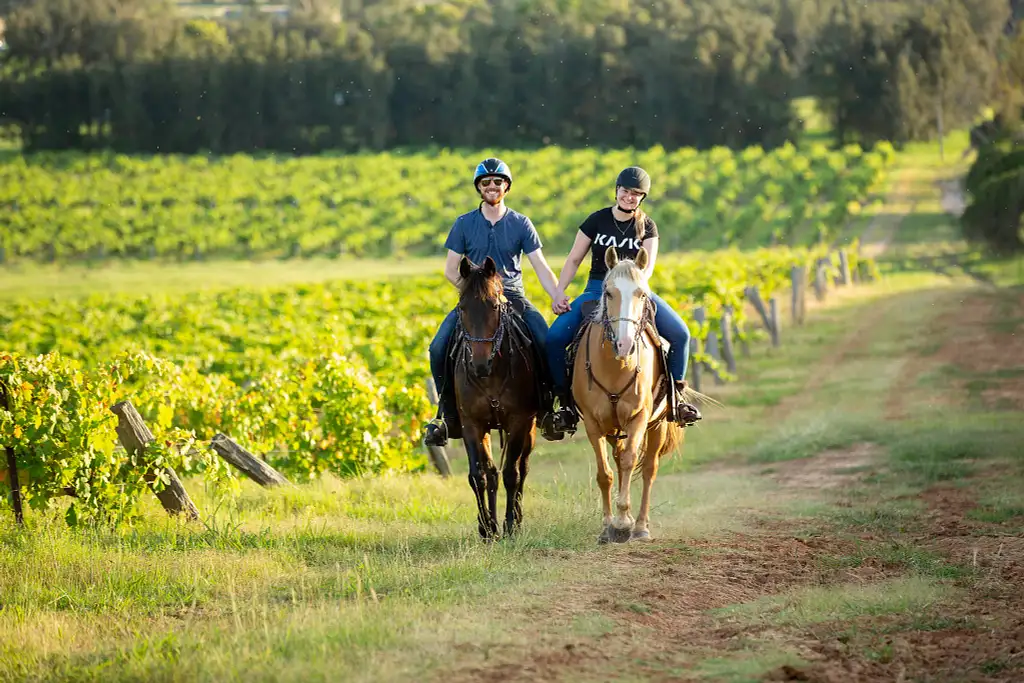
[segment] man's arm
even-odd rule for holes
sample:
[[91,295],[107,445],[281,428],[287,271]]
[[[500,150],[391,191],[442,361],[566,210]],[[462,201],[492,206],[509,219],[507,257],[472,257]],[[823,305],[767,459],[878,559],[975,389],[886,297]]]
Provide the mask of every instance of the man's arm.
[[537,249],[527,255],[543,287],[550,297],[554,300],[558,293],[558,285],[552,269],[547,262],[542,252],[542,249]]
[[461,277],[459,272],[459,268],[462,257],[462,255],[450,249],[449,250],[445,262],[444,273],[449,282],[458,289],[461,281]]

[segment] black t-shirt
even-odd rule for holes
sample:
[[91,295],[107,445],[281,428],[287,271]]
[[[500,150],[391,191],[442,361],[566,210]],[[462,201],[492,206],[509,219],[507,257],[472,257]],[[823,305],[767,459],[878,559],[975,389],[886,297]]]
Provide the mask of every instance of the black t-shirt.
[[613,215],[611,206],[594,212],[580,225],[579,230],[592,240],[591,247],[592,258],[589,279],[603,280],[608,270],[605,263],[605,254],[609,246],[614,246],[620,259],[635,259],[644,239],[658,236],[657,226],[649,216],[646,218],[643,239],[637,239],[636,230],[636,219],[632,217],[624,223],[617,221]]

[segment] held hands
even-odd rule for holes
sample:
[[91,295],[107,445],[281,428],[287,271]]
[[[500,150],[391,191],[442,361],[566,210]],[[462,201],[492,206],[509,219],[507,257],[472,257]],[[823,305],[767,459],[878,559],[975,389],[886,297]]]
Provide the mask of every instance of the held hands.
[[552,300],[552,311],[558,315],[563,314],[569,311],[571,306],[569,298],[562,290],[558,290]]

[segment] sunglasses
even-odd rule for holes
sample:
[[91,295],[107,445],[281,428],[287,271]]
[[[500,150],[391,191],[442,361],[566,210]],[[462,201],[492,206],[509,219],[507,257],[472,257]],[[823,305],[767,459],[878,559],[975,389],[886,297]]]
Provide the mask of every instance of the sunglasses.
[[504,185],[504,179],[500,178],[485,178],[479,181],[479,185],[482,187],[487,187],[493,184],[494,185],[499,187]]

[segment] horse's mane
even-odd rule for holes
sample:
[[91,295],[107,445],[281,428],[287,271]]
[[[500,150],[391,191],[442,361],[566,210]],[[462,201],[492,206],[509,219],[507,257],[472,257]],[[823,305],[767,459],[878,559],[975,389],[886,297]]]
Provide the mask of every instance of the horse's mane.
[[490,299],[496,298],[502,293],[503,289],[501,277],[497,274],[489,275],[485,275],[482,268],[474,268],[464,280],[461,290],[461,297],[465,298],[478,299],[482,301]]
[[649,288],[648,279],[642,270],[636,266],[634,261],[630,259],[622,259],[606,274],[606,280],[621,277],[625,277],[634,282],[642,286],[645,290]]

